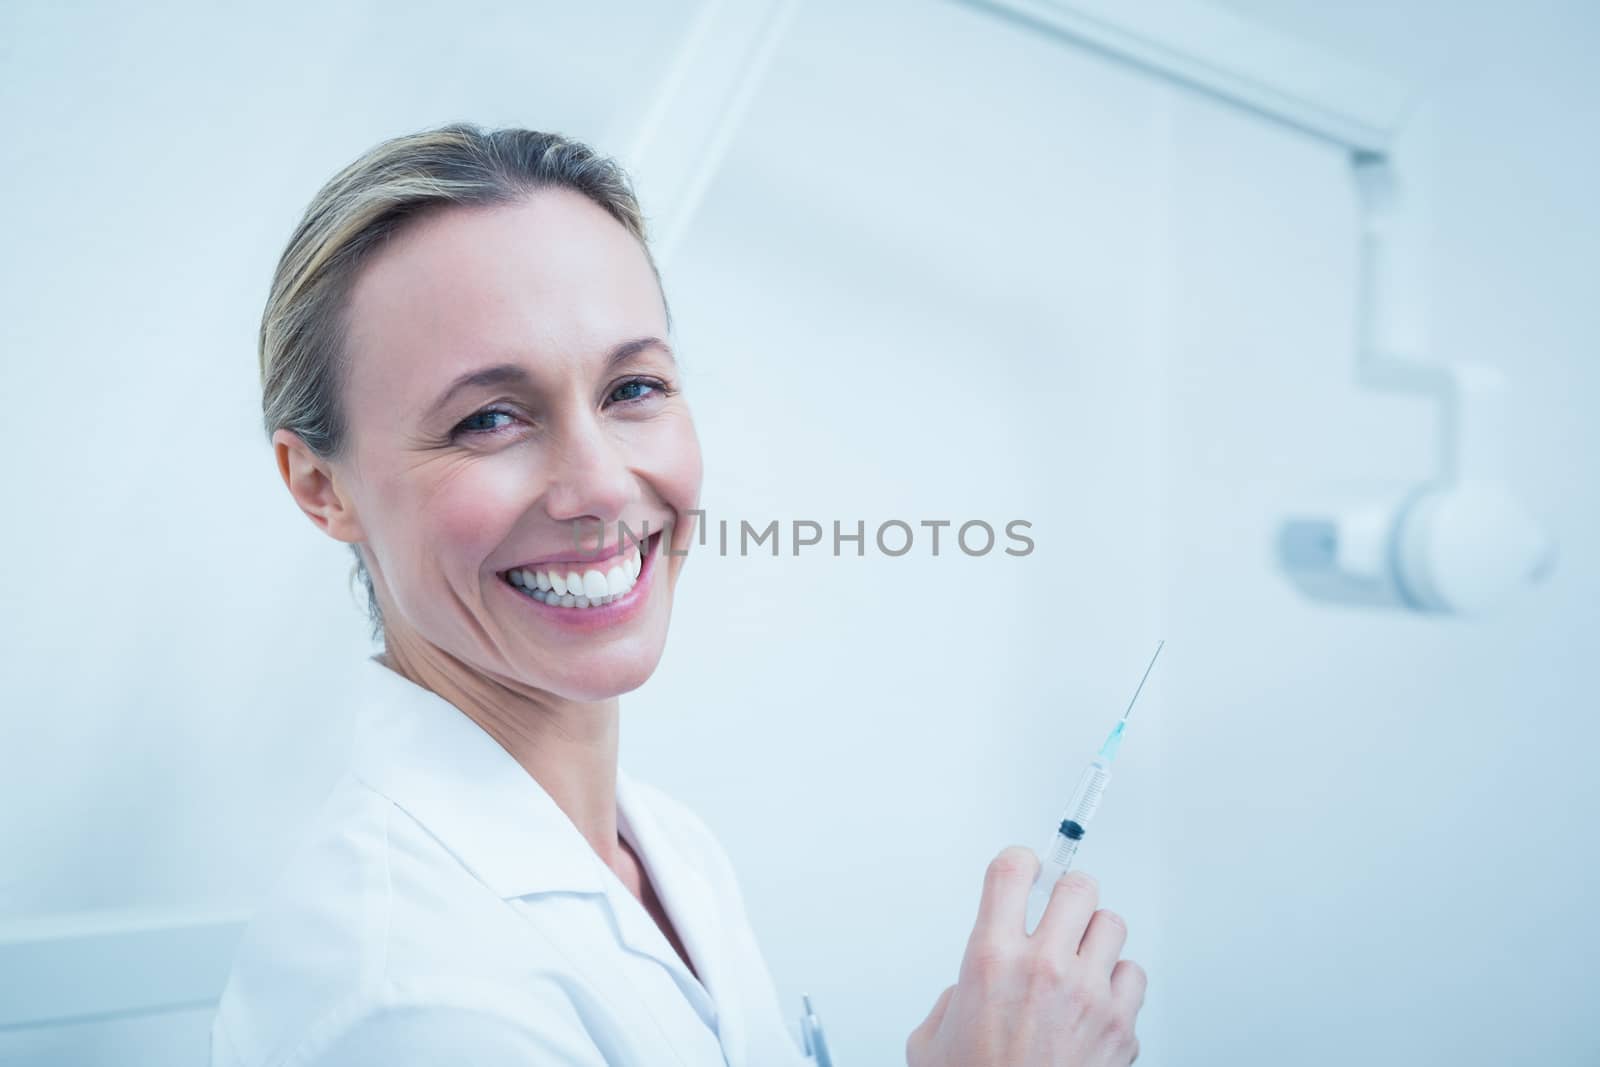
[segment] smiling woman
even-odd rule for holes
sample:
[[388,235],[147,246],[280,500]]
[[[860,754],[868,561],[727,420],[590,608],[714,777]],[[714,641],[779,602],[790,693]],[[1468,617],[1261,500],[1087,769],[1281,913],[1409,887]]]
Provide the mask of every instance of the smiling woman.
[[617,768],[618,699],[652,674],[662,651],[701,483],[701,453],[670,342],[670,317],[636,200],[624,172],[583,145],[554,134],[456,124],[383,142],[335,175],[314,198],[281,258],[259,334],[265,427],[291,497],[321,531],[352,547],[383,651],[363,666],[355,757],[245,935],[212,1027],[214,1064],[798,1063],[802,1054],[784,1021],[725,854],[693,812]]
[[[259,335],[264,417],[279,471],[293,499],[318,529],[354,550],[383,650],[363,665],[353,758],[245,933],[211,1028],[213,1067],[417,1067],[440,1064],[782,1067],[807,1061],[781,1010],[727,855],[694,812],[618,768],[619,696],[642,685],[658,666],[702,488],[701,452],[670,342],[670,316],[629,181],[613,163],[558,135],[457,124],[383,142],[341,171],[315,196],[280,261]],[[1117,959],[1126,932],[1081,874],[1062,879],[1034,937],[1023,933],[1023,907],[1039,860],[1015,847],[992,863],[961,975],[906,1044],[912,1067],[1028,1063],[1125,1065],[1138,1053],[1131,1026],[1144,990],[1137,966]]]

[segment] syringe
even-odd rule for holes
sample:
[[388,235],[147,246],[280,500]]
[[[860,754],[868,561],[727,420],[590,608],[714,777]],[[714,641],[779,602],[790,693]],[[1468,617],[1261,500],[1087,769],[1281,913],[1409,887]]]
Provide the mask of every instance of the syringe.
[[1050,895],[1058,879],[1068,870],[1111,776],[1111,765],[1123,737],[1130,714],[1164,644],[1161,640],[1126,709],[1085,771],[1064,814],[1051,845],[1047,847],[1029,896],[1025,930],[1031,933],[1048,904]]

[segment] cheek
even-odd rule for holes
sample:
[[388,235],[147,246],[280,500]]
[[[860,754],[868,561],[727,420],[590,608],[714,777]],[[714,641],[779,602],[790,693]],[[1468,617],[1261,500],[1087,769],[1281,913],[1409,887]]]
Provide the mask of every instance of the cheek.
[[516,464],[483,458],[435,481],[415,498],[411,522],[420,523],[417,564],[432,572],[476,572],[516,522],[526,505],[527,481],[524,463],[519,471]]
[[666,580],[669,588],[674,587],[684,561],[683,557],[702,528],[704,519],[687,513],[699,509],[702,478],[702,459],[699,443],[692,421],[686,416],[669,424],[656,438],[647,477],[657,495],[672,512],[671,556],[667,560]]
[[656,443],[651,462],[652,479],[667,504],[680,513],[698,507],[703,474],[701,450],[692,420],[686,416],[669,425]]

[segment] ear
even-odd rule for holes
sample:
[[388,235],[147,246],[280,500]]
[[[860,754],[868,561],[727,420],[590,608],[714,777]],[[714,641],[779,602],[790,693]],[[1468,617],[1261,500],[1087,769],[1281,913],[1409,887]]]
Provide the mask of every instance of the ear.
[[319,528],[338,541],[349,543],[363,541],[365,537],[351,499],[339,483],[333,466],[310,449],[299,435],[289,430],[279,428],[272,437],[277,465],[284,482],[298,505]]

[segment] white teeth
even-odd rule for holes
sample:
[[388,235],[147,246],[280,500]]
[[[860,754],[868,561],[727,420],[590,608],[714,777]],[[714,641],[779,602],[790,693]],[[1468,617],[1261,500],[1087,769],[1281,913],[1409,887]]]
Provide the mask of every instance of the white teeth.
[[551,605],[572,608],[587,608],[612,602],[632,589],[642,571],[642,560],[635,547],[630,546],[620,559],[603,572],[596,567],[580,572],[572,568],[564,572],[520,568],[507,573],[507,580],[534,598]]

